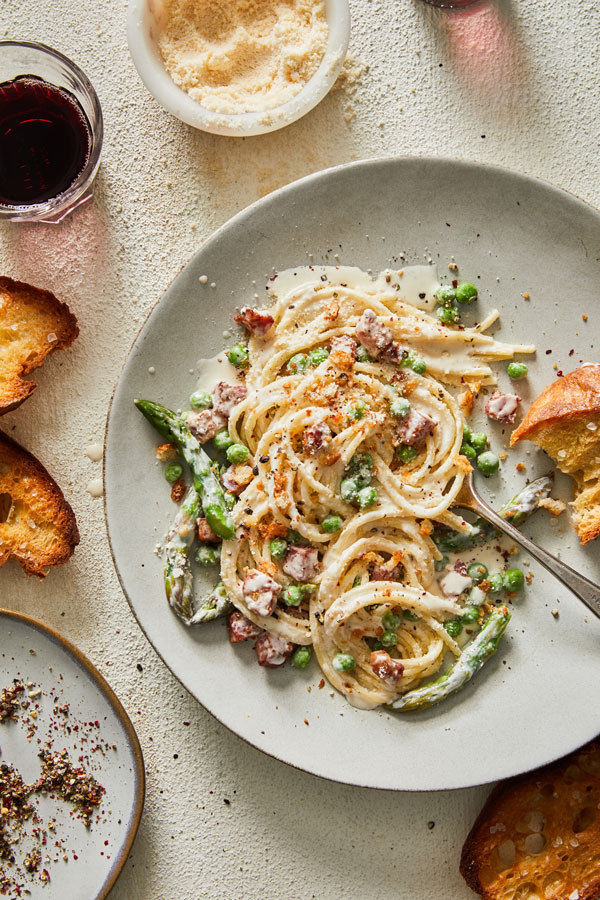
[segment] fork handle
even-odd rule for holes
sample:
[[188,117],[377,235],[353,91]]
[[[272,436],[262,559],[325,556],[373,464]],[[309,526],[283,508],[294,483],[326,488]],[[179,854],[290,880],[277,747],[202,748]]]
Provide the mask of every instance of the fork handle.
[[497,528],[516,542],[576,595],[579,599],[585,603],[596,616],[600,618],[600,587],[581,575],[557,558],[543,549],[498,514],[477,496],[475,505],[478,513]]

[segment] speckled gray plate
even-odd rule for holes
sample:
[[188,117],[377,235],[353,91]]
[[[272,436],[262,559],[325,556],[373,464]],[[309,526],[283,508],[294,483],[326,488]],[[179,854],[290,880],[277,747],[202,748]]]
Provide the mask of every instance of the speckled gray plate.
[[[0,727],[0,762],[14,764],[26,782],[31,783],[41,774],[37,753],[48,739],[52,739],[54,751],[66,749],[74,766],[82,753],[84,757],[82,765],[106,788],[98,819],[94,816],[89,829],[75,816],[71,816],[71,804],[37,795],[42,818],[46,823],[56,817],[56,828],[48,843],[48,853],[55,855],[54,840],[61,838],[69,859],[40,865],[50,873],[50,881],[44,885],[34,875],[19,880],[33,897],[43,896],[47,900],[104,900],[112,889],[127,859],[137,831],[144,803],[144,765],[139,742],[129,718],[109,685],[80,651],[53,629],[30,617],[0,608],[0,689],[9,686],[15,678],[33,683],[31,700],[28,693],[19,695],[37,708],[36,731],[30,742],[27,738],[27,724],[22,713],[17,722],[5,721]],[[23,840],[14,848],[17,862],[33,847],[33,840]],[[69,706],[69,713],[54,713],[55,705]],[[3,864],[6,875],[14,875],[14,868]],[[51,694],[58,699],[58,704],[52,703]],[[100,743],[103,750],[93,750]]]
[[[500,308],[502,339],[535,342],[540,350],[519,390],[526,402],[557,376],[553,365],[566,371],[596,356],[598,285],[600,281],[600,213],[550,184],[500,168],[442,159],[408,158],[361,162],[318,173],[271,194],[227,223],[201,248],[154,309],[133,346],[116,389],[108,421],[105,464],[106,513],[113,553],[120,579],[141,627],[174,674],[209,711],[246,741],[289,764],[338,781],[380,788],[417,790],[453,788],[496,780],[536,767],[577,747],[599,732],[600,625],[570,593],[534,565],[534,582],[514,605],[514,616],[500,651],[461,693],[429,711],[407,715],[354,710],[339,695],[315,688],[321,676],[315,664],[302,674],[290,667],[272,671],[258,668],[250,646],[230,647],[222,622],[188,631],[168,609],[163,592],[160,560],[152,553],[175,510],[154,453],[157,437],[132,406],[134,397],[146,397],[176,406],[183,404],[193,383],[197,360],[222,350],[234,307],[264,292],[266,280],[275,270],[313,262],[343,263],[379,271],[404,252],[407,264],[433,260],[447,276],[447,264],[455,255],[462,277],[477,281],[480,291],[479,309]],[[590,577],[600,581],[597,547],[580,548],[565,516],[553,521],[544,512],[526,526],[529,534]],[[495,489],[497,502],[510,496],[526,479],[514,469],[518,460],[526,461],[528,478],[548,470],[549,462],[525,444],[482,489]],[[498,450],[503,439],[500,426],[486,425]],[[559,494],[569,497],[567,480],[558,480]]]

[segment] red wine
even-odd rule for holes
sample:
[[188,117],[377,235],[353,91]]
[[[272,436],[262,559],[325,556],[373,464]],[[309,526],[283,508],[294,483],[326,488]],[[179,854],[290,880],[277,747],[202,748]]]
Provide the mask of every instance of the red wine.
[[72,184],[83,169],[88,159],[91,145],[91,128],[84,111],[75,97],[65,89],[59,88],[35,76],[23,75],[11,81],[0,84],[0,206],[27,206],[44,202],[61,194]]

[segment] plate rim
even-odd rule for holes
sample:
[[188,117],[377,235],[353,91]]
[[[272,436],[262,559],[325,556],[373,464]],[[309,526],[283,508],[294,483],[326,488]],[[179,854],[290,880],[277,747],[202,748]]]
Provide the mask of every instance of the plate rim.
[[[107,411],[104,431],[102,469],[104,490],[103,495],[103,515],[112,561],[121,589],[139,627],[147,641],[174,678],[202,708],[231,733],[256,750],[275,760],[312,777],[351,787],[366,788],[370,790],[399,793],[435,793],[448,790],[453,791],[493,784],[498,779],[491,777],[480,782],[433,788],[385,787],[356,780],[351,781],[316,772],[283,758],[273,751],[266,749],[235,730],[204,704],[173,669],[157,648],[140,619],[125,585],[117,560],[112,538],[107,506],[106,469],[108,438],[115,396],[126,366],[143,331],[159,305],[191,262],[212,243],[218,241],[229,228],[241,222],[258,208],[309,183],[348,169],[368,168],[395,163],[422,161],[437,164],[448,164],[467,169],[493,170],[514,177],[526,183],[538,183],[581,204],[600,218],[600,208],[571,191],[545,178],[499,163],[426,153],[391,155],[353,160],[318,170],[294,180],[257,199],[232,215],[202,241],[189,259],[182,265],[153,304],[136,332],[120,368],[112,389]],[[520,770],[514,777],[518,777],[554,762],[561,757],[552,754],[537,765]]]
[[12,619],[40,632],[60,645],[90,677],[108,702],[124,730],[133,757],[134,767],[134,788],[135,798],[131,816],[126,831],[124,841],[114,862],[98,892],[91,900],[106,900],[121,874],[133,846],[139,827],[144,807],[146,787],[144,758],[139,739],[130,718],[113,689],[101,673],[77,646],[52,626],[30,615],[0,606],[0,619],[5,618]]

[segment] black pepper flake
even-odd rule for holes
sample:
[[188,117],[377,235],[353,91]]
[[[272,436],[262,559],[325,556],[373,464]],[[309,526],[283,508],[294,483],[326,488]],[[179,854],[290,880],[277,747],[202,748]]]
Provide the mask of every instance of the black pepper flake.
[[435,822],[431,820],[427,823],[427,826],[430,831],[431,830],[435,827]]
[[229,806],[231,803],[231,801],[227,798],[223,798],[223,800],[224,804]]
[[545,352],[546,355],[550,355],[552,352],[552,350],[551,349],[547,349]]
[[143,672],[143,667],[141,663],[137,663],[136,667],[139,672]]
[[269,457],[267,456],[261,456],[259,460],[263,465],[269,461]]

